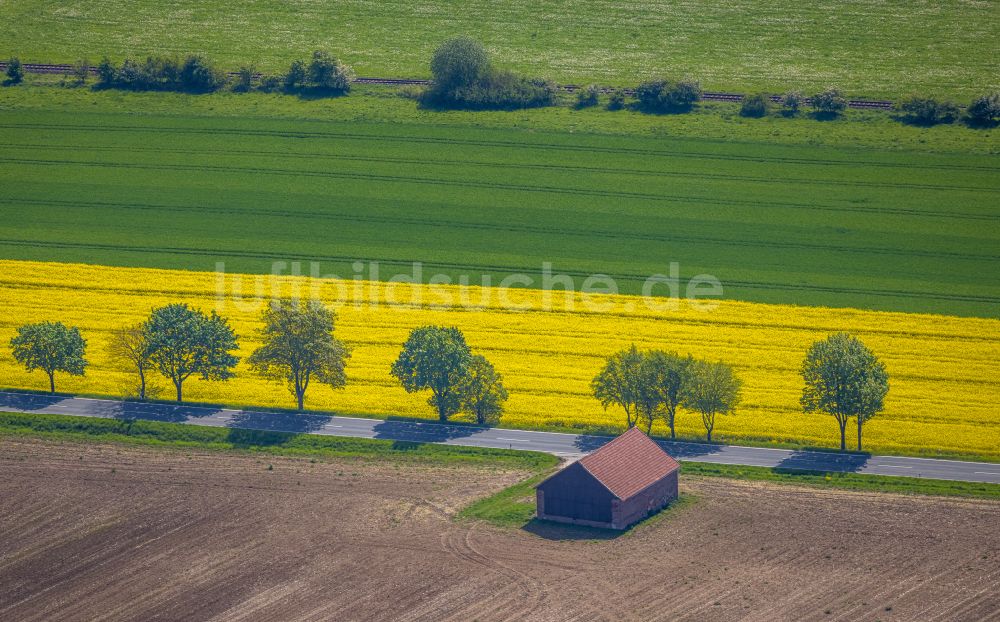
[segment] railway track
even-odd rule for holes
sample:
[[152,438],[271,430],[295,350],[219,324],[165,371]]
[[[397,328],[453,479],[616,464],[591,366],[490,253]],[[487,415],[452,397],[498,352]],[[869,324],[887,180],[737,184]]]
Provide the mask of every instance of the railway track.
[[[431,84],[429,79],[400,78],[358,77],[353,82],[360,84],[367,84],[397,86],[405,86],[409,85],[420,86]],[[22,63],[25,72],[41,74],[61,74],[65,75],[73,73],[74,69],[73,65],[67,64],[52,64]],[[894,102],[883,100],[858,100],[848,100],[849,108],[862,109],[891,110],[894,106]],[[744,94],[706,91],[702,95],[702,100],[711,101],[739,103],[743,98]],[[573,93],[583,87],[579,85],[567,84],[559,86],[562,90]],[[781,101],[781,96],[771,94],[770,99],[776,103]],[[626,95],[634,95],[634,89],[621,89]],[[5,71],[7,67],[7,62],[0,62],[0,71]],[[96,67],[89,67],[89,72],[96,75]],[[602,88],[602,92],[608,93],[616,89]],[[229,72],[228,76],[236,76],[237,72]],[[263,74],[255,74],[256,78]],[[806,99],[807,105],[810,100]]]

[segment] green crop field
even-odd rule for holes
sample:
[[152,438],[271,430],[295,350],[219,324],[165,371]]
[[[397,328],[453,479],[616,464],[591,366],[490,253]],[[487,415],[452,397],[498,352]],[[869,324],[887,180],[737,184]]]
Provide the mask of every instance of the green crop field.
[[996,42],[1000,37],[1000,4],[995,2],[854,0],[831,3],[814,2],[729,0],[715,3],[669,0],[647,0],[629,3],[595,0],[568,3],[551,0],[501,2],[478,0],[447,1],[343,0],[332,2],[246,0],[239,2],[180,0],[173,2],[98,0],[66,2],[26,0],[1,3],[0,54],[19,54],[25,61],[48,62],[154,53],[206,53],[231,69],[248,62],[272,72],[318,47],[335,51],[362,74],[386,76],[425,76],[430,52],[445,38],[466,33],[484,41],[501,65],[563,81],[625,84],[662,72],[699,77],[707,88],[737,90],[840,87],[858,96],[893,97],[915,91],[967,98],[1000,85],[996,71]]
[[295,121],[152,114],[56,112],[10,109],[0,119],[0,257],[207,270],[223,260],[230,271],[270,272],[272,261],[319,260],[321,273],[352,277],[354,260],[380,260],[382,279],[413,261],[423,261],[423,275],[490,275],[495,283],[513,271],[537,276],[543,261],[553,262],[553,271],[580,277],[592,273],[611,273],[628,293],[637,291],[642,279],[678,261],[682,278],[708,272],[722,280],[727,298],[996,317],[1000,299],[998,185],[1000,166],[995,156],[854,150],[668,137],[615,136],[380,123]]

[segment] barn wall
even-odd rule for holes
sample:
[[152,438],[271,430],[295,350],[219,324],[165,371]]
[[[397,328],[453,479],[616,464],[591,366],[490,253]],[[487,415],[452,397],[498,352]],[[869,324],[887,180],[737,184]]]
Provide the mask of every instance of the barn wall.
[[610,526],[612,519],[611,503],[614,496],[608,490],[578,463],[574,463],[550,478],[537,487],[538,513],[539,517],[544,519],[573,521],[582,524],[595,524],[599,526]]
[[678,497],[678,475],[680,471],[676,470],[666,476],[625,501],[616,502],[613,507],[612,527],[616,529],[624,529],[666,506],[670,502]]

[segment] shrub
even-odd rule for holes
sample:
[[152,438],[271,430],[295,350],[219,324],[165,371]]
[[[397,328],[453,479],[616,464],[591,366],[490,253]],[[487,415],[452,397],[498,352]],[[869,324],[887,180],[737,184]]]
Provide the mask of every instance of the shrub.
[[97,66],[98,86],[109,87],[115,85],[117,72],[113,64],[108,57],[104,57]]
[[119,88],[137,90],[146,88],[149,82],[144,71],[142,66],[132,59],[125,59],[120,69],[115,72],[113,85]]
[[187,90],[201,92],[215,90],[224,84],[225,78],[208,60],[201,56],[195,55],[188,55],[180,69],[179,82],[181,87]]
[[610,96],[607,106],[607,110],[613,111],[620,110],[625,107],[625,93],[620,89],[614,91]]
[[795,116],[799,111],[805,102],[805,96],[799,91],[791,91],[784,94],[781,99],[782,113],[786,116]]
[[[497,71],[469,85],[456,88],[445,94],[443,99],[433,99],[432,103],[453,107],[472,109],[514,109],[549,106],[555,103],[556,85],[550,81],[539,79],[529,79],[508,71]],[[436,94],[436,89],[430,89],[427,93]]]
[[771,100],[769,96],[765,94],[755,94],[744,97],[741,104],[740,115],[746,117],[760,118],[765,116],[769,113],[771,106]]
[[80,59],[73,65],[72,74],[77,85],[81,85],[85,84],[89,76],[90,70],[89,60],[85,59]]
[[597,85],[591,84],[579,90],[577,93],[576,108],[584,108],[596,106],[599,102],[600,89]]
[[238,70],[236,80],[232,88],[233,91],[238,92],[247,92],[251,90],[253,86],[253,82],[255,74],[255,70],[252,66],[244,65]]
[[690,110],[701,98],[701,90],[699,82],[687,79],[675,82],[670,80],[662,79],[642,83],[636,90],[636,96],[640,109],[647,112],[684,112]]
[[141,70],[143,83],[141,88],[161,90],[175,90],[179,88],[181,68],[177,59],[166,57],[148,56]]
[[312,59],[306,71],[308,86],[318,90],[339,93],[346,93],[350,91],[353,73],[349,66],[342,63],[326,51],[317,50],[313,54]]
[[22,65],[18,57],[12,57],[8,62],[6,72],[8,84],[17,84],[23,81],[23,76],[24,74]]
[[289,91],[294,90],[305,84],[306,78],[306,66],[302,61],[296,60],[291,63],[289,70],[284,77],[284,88]]
[[982,95],[971,102],[967,109],[967,113],[970,121],[975,125],[991,125],[1000,120],[1000,92],[995,92],[990,94]]
[[812,106],[820,116],[833,117],[837,116],[843,112],[847,106],[847,101],[842,95],[840,91],[834,88],[829,88],[812,96]]
[[496,71],[491,69],[488,55],[481,44],[468,38],[460,38],[447,41],[436,49],[431,62],[433,77],[432,84],[420,96],[421,104],[433,107],[473,109],[512,109],[547,106],[552,105],[556,98],[556,85],[548,80],[527,78],[509,71]]
[[899,103],[898,108],[903,114],[903,121],[910,123],[929,126],[944,123],[950,123],[957,119],[960,113],[958,107],[950,101],[939,101],[931,97],[912,96]]
[[467,37],[459,37],[444,42],[435,51],[430,64],[435,89],[443,93],[454,89],[471,85],[476,82],[481,80],[490,74],[490,63],[487,51],[479,42]]

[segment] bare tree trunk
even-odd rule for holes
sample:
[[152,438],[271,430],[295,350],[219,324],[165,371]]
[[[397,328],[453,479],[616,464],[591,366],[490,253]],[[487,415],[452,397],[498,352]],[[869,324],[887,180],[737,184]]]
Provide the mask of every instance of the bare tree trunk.
[[178,403],[182,402],[182,385],[183,381],[174,380],[176,391],[176,400]]
[[840,430],[841,444],[840,451],[846,451],[846,442],[845,431],[847,420],[838,418],[838,422]]
[[296,394],[298,410],[303,412],[304,408],[304,391],[297,389]]
[[55,392],[54,377],[54,372],[48,372],[47,371],[50,382],[50,393],[54,394]]
[[143,402],[146,398],[146,381],[144,371],[142,368],[139,368],[140,385],[139,394],[139,399]]
[[860,451],[862,450],[862,433],[863,419],[859,416],[857,420],[857,450]]

